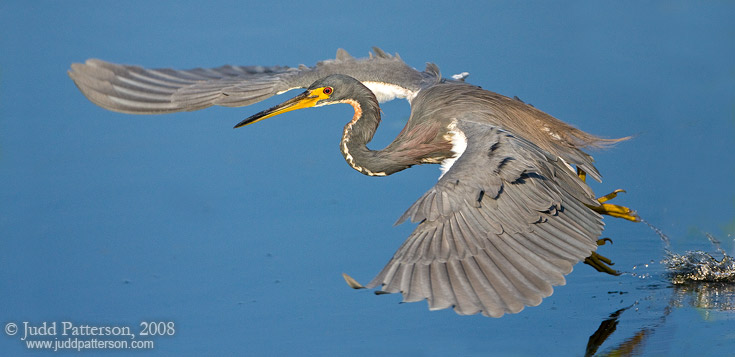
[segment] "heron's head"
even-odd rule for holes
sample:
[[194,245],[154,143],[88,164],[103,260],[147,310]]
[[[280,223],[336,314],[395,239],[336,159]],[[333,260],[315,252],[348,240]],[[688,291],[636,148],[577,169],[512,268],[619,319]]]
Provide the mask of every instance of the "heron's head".
[[374,96],[370,90],[357,80],[349,76],[338,74],[333,74],[315,81],[306,91],[295,97],[271,108],[258,113],[242,121],[234,127],[237,128],[247,125],[287,112],[299,109],[322,106],[331,104],[342,103],[349,99],[354,99],[366,95],[370,95]]

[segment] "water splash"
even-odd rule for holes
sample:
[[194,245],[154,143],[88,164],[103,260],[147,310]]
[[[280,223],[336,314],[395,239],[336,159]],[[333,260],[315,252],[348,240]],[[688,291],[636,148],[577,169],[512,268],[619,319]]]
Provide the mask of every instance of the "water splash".
[[669,277],[674,284],[684,284],[689,282],[718,283],[735,283],[735,260],[722,249],[718,240],[707,232],[707,237],[716,249],[721,259],[718,259],[711,254],[700,250],[694,251],[689,251],[682,255],[675,253],[668,249],[666,251],[666,257],[661,261],[667,268]]
[[669,237],[665,234],[658,228],[652,225],[652,224],[641,218],[640,222],[645,224],[655,232],[661,239],[664,243],[665,247],[665,250],[668,252],[670,248],[670,241]]
[[689,282],[706,282],[735,283],[735,261],[730,255],[725,255],[719,260],[706,252],[700,251],[690,251],[683,255],[668,252],[666,257],[662,262],[667,268],[669,276],[674,284],[683,284]]
[[718,259],[711,254],[700,250],[694,251],[688,251],[682,255],[676,253],[671,250],[670,239],[659,229],[648,222],[641,220],[658,234],[664,243],[665,257],[661,262],[666,268],[667,275],[673,283],[678,285],[697,282],[706,283],[735,283],[735,259],[722,249],[719,241],[709,233],[705,233],[705,235],[714,247],[721,259]]

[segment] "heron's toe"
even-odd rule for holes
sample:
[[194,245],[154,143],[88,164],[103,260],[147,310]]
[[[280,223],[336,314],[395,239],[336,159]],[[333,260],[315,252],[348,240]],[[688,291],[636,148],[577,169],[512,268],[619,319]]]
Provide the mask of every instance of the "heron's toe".
[[602,196],[597,199],[601,206],[590,206],[590,208],[599,213],[605,215],[626,219],[634,222],[638,222],[641,220],[637,213],[633,210],[627,207],[613,204],[604,203],[616,197],[618,193],[626,192],[622,189],[618,189],[608,194],[603,196]]
[[[601,255],[595,252],[593,252],[589,257],[585,258],[584,263],[589,265],[598,271],[601,272],[617,276],[621,274],[620,272],[611,268],[610,265],[614,265],[610,259]],[[604,244],[604,238],[602,244],[598,241],[598,246]]]

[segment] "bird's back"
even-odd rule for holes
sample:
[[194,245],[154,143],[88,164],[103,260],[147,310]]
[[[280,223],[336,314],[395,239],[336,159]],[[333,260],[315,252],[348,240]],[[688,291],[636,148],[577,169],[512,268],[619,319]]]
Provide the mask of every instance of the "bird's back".
[[507,97],[470,84],[458,82],[441,82],[420,91],[412,103],[412,119],[414,126],[425,120],[443,120],[448,123],[452,120],[464,120],[479,121],[491,125],[532,143],[555,156],[562,158],[569,164],[575,165],[589,173],[594,178],[599,180],[600,176],[593,163],[593,158],[581,149],[588,147],[602,147],[624,139],[604,139],[578,129],[517,99]]

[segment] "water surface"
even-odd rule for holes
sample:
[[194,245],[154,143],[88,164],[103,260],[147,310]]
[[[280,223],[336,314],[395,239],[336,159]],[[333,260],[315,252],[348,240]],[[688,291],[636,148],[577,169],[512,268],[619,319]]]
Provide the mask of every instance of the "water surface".
[[[0,323],[72,322],[83,324],[139,326],[140,322],[175,322],[175,334],[152,338],[156,347],[140,354],[177,355],[570,355],[632,353],[643,355],[726,355],[735,347],[731,285],[714,282],[674,283],[663,261],[674,255],[718,265],[699,250],[722,262],[723,252],[733,255],[735,226],[734,152],[735,148],[735,6],[727,2],[590,3],[566,2],[494,3],[404,2],[242,2],[238,1],[101,3],[88,1],[46,2],[4,1],[0,3],[0,223]],[[346,166],[337,147],[342,129],[353,113],[347,105],[295,112],[235,131],[233,124],[280,101],[280,97],[246,108],[218,108],[161,116],[133,116],[105,111],[84,98],[65,74],[71,63],[93,57],[150,67],[215,67],[225,64],[308,65],[333,56],[339,46],[360,57],[375,45],[400,54],[409,65],[422,69],[426,61],[436,62],[445,75],[469,71],[469,82],[523,100],[582,129],[608,137],[635,136],[610,150],[593,152],[605,182],[592,186],[600,195],[621,187],[628,191],[614,202],[632,207],[671,239],[668,248],[647,225],[608,218],[604,236],[614,240],[598,251],[613,260],[623,275],[611,277],[580,264],[542,305],[496,319],[427,311],[426,303],[400,304],[400,297],[350,289],[340,275],[346,272],[363,283],[374,277],[412,229],[412,225],[390,226],[410,204],[437,181],[437,166],[417,167],[384,179],[365,177]],[[405,101],[383,105],[384,119],[372,147],[381,149],[400,131],[409,113]],[[0,335],[0,349],[4,355],[30,354],[18,336]],[[721,242],[721,252],[707,239],[707,233]]]

